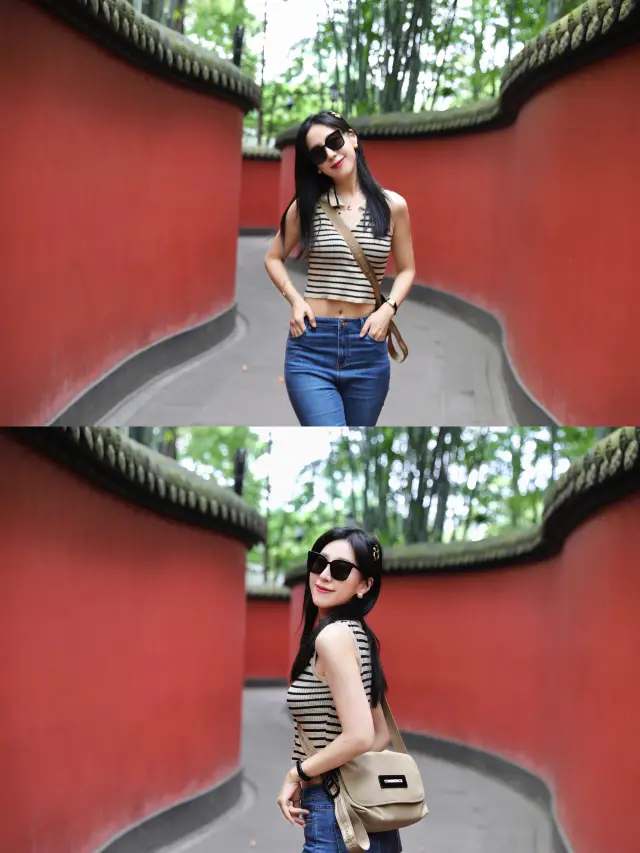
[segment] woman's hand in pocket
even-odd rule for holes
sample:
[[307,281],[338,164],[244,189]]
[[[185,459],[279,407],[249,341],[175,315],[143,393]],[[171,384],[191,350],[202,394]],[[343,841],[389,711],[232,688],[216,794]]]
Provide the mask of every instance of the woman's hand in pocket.
[[385,302],[382,306],[372,313],[366,320],[362,328],[360,335],[361,339],[367,335],[377,341],[384,341],[387,336],[389,326],[394,313],[393,308]]
[[308,318],[309,323],[314,329],[316,325],[315,317],[311,308],[306,301],[300,298],[292,304],[292,312],[290,322],[290,329],[293,337],[298,337],[303,334],[306,328],[305,318]]

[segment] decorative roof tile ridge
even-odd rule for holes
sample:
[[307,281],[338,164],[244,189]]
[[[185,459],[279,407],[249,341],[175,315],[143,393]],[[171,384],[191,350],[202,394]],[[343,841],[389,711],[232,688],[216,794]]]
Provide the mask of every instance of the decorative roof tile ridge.
[[144,506],[155,512],[176,517],[183,521],[227,534],[250,546],[266,540],[266,521],[260,514],[232,491],[203,478],[181,466],[178,462],[138,443],[116,428],[86,426],[82,427],[47,427],[13,428],[10,433],[36,449],[55,459],[100,487],[116,493],[125,499]]
[[256,585],[247,585],[246,593],[248,599],[257,600],[283,600],[288,601],[291,597],[291,591],[287,587],[269,584]]
[[270,160],[278,161],[281,160],[281,153],[277,148],[266,146],[244,146],[242,154],[245,159]]
[[247,112],[260,106],[260,87],[232,63],[193,42],[188,38],[139,12],[126,0],[35,0],[38,4],[94,39],[107,49],[148,70],[206,94],[219,96],[236,102]]
[[[480,540],[448,543],[419,543],[387,549],[384,556],[384,572],[389,574],[455,572],[514,566],[528,562],[548,559],[560,551],[571,532],[596,511],[634,491],[640,491],[640,427],[622,427],[595,444],[584,456],[572,461],[569,468],[551,487],[545,499],[542,523]],[[285,584],[291,587],[306,577],[306,568],[298,565],[286,575]]]

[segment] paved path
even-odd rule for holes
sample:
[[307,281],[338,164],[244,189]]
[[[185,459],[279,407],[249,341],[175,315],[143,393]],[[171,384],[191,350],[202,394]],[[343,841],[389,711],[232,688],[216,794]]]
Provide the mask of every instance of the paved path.
[[[429,815],[418,824],[401,831],[403,853],[552,853],[550,822],[541,808],[503,784],[473,770],[414,753],[425,785]],[[204,829],[170,846],[159,849],[156,853],[240,853],[247,850],[262,853],[300,853],[303,846],[303,827],[289,825],[281,815],[275,801],[289,762],[292,739],[292,725],[284,703],[285,688],[259,688],[245,690],[243,718],[243,762],[246,780],[245,792],[238,806]]]
[[[268,278],[262,262],[270,239],[263,237],[240,237],[237,276],[237,297],[240,320],[236,333],[220,345],[145,385],[100,420],[101,425],[120,425],[297,425],[283,382],[283,364],[290,309]],[[497,346],[477,330],[444,312],[413,302],[404,303],[399,314],[399,324],[411,352],[404,365],[392,364],[391,389],[379,421],[379,425],[514,425],[518,422],[510,408],[501,374],[501,355]],[[304,288],[304,275],[292,270],[290,276],[301,293]]]

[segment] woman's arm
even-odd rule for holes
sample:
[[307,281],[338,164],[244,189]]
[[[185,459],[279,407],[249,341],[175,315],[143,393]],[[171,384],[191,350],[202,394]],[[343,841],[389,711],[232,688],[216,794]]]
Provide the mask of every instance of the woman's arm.
[[297,203],[294,201],[289,208],[286,215],[285,241],[284,250],[282,244],[281,231],[277,232],[271,243],[264,260],[265,267],[272,281],[289,302],[293,305],[296,301],[302,301],[302,297],[291,283],[287,284],[283,289],[282,284],[289,279],[284,262],[293,249],[300,242],[300,222],[297,210]]
[[374,743],[370,751],[382,751],[390,745],[391,741],[387,723],[380,702],[376,707],[371,709],[375,732]]
[[316,327],[316,322],[312,310],[308,304],[298,292],[288,277],[284,261],[300,240],[300,223],[296,202],[293,202],[286,213],[285,244],[283,249],[280,230],[274,237],[264,260],[265,267],[272,281],[291,305],[292,311],[290,322],[291,333],[296,337],[305,331],[305,317],[307,317],[311,326]]
[[391,193],[391,206],[394,224],[391,246],[391,250],[396,270],[396,277],[390,293],[389,298],[399,306],[407,296],[412,286],[415,276],[415,262],[413,250],[408,207],[406,200],[397,193]]
[[[412,286],[415,275],[415,266],[408,209],[405,199],[397,193],[386,191],[389,198],[389,203],[393,220],[393,231],[391,241],[391,251],[396,269],[396,276],[388,298],[395,303],[398,308],[407,296]],[[360,336],[363,337],[368,334],[378,340],[383,340],[386,336],[391,321],[394,317],[395,311],[387,302],[383,302],[381,306],[369,316],[362,329]]]
[[[335,623],[328,626],[321,632],[316,641],[316,649],[322,660],[326,678],[343,731],[330,744],[302,762],[302,768],[305,774],[314,777],[325,773],[338,767],[369,750],[374,742],[375,732],[372,714],[362,681],[355,643],[348,627]],[[297,778],[297,772],[294,767],[292,773]]]

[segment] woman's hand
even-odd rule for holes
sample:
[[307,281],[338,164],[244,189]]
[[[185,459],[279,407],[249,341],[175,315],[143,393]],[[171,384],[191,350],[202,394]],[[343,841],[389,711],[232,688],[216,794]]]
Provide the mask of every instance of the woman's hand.
[[385,302],[374,312],[368,317],[360,333],[361,338],[368,334],[374,339],[378,341],[383,341],[387,336],[388,329],[395,312],[391,306]]
[[299,807],[301,796],[301,790],[300,781],[297,776],[297,772],[293,769],[288,772],[283,783],[277,802],[285,818],[292,824],[296,823],[304,827],[305,823],[301,816],[303,814],[309,815],[310,811]]
[[312,309],[304,299],[300,298],[292,303],[292,313],[290,323],[291,333],[293,337],[297,337],[303,334],[306,328],[305,321],[306,316],[309,320],[310,325],[315,329],[316,323]]

